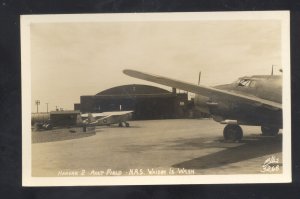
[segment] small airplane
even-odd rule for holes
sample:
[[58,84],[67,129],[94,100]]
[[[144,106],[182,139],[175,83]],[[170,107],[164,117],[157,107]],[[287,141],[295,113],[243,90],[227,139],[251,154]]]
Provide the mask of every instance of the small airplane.
[[129,76],[176,88],[190,92],[195,93],[195,107],[200,111],[211,114],[214,120],[223,124],[227,124],[224,129],[223,132],[224,139],[230,141],[241,141],[243,134],[242,128],[238,125],[246,125],[261,126],[262,135],[271,136],[277,135],[283,124],[282,119],[282,75],[259,75],[248,77],[242,77],[230,84],[222,85],[211,87],[193,84],[164,77],[133,70],[126,69],[122,72]]
[[118,127],[123,127],[123,125],[124,123],[124,126],[129,127],[130,125],[127,121],[131,119],[132,117],[132,112],[134,111],[113,111],[115,112],[110,112],[94,113],[90,113],[82,114],[81,117],[83,119],[83,123],[88,125],[89,126],[102,126],[106,125],[109,126],[113,124],[117,124],[120,126]]

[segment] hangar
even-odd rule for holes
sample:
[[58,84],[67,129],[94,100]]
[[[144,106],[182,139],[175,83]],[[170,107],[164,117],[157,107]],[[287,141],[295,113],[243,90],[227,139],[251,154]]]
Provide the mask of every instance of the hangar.
[[171,92],[167,90],[153,86],[136,84],[131,84],[129,85],[124,85],[111,88],[100,92],[95,95],[80,96],[80,104],[74,104],[74,109],[79,111],[83,113],[94,112],[119,111],[132,110],[134,111],[133,115],[133,119],[137,120],[152,119],[162,119],[183,118],[188,117],[190,107],[191,107],[190,103],[188,100],[188,93],[177,93],[174,87]]

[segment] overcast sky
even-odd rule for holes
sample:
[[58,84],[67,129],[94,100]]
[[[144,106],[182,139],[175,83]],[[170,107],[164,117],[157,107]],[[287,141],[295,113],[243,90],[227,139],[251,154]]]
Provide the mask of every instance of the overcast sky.
[[39,111],[46,111],[46,103],[49,102],[49,110],[54,110],[56,105],[65,109],[73,109],[73,103],[80,103],[80,95],[93,95],[103,90],[116,86],[127,84],[145,84],[168,88],[156,84],[126,76],[122,73],[122,69],[134,69],[165,76],[197,84],[198,74],[202,70],[201,84],[209,86],[233,82],[239,77],[247,75],[270,74],[272,64],[281,69],[281,48],[280,21],[265,21],[224,21],[138,22],[104,22],[82,23],[31,23],[31,34],[32,111],[36,111],[35,100],[41,100]]

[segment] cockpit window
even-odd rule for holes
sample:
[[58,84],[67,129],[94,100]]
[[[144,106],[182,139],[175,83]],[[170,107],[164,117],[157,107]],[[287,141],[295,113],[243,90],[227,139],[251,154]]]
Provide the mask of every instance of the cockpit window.
[[237,86],[242,87],[248,87],[250,85],[251,81],[252,80],[246,79],[241,79],[237,81],[239,82],[238,83]]
[[255,88],[256,86],[256,81],[252,79],[240,79],[236,82],[236,86],[239,87],[246,87]]

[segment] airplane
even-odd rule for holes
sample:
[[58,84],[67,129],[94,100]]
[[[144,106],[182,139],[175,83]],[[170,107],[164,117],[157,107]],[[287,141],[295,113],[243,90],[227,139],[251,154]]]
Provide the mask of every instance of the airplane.
[[276,136],[283,125],[282,118],[282,75],[259,75],[242,77],[233,83],[211,87],[201,85],[197,85],[164,77],[133,70],[126,69],[122,72],[129,76],[148,81],[195,93],[195,107],[200,111],[210,114],[215,121],[226,125],[223,131],[224,139],[228,141],[240,141],[243,136],[243,131],[240,125],[244,125],[261,126],[262,135],[267,136]]
[[89,126],[102,126],[106,125],[109,126],[113,124],[117,124],[120,126],[118,127],[123,127],[123,123],[126,127],[129,127],[130,125],[127,121],[131,119],[132,117],[132,112],[134,111],[114,111],[112,112],[92,113],[81,114],[82,120],[83,118],[83,123],[88,125]]

